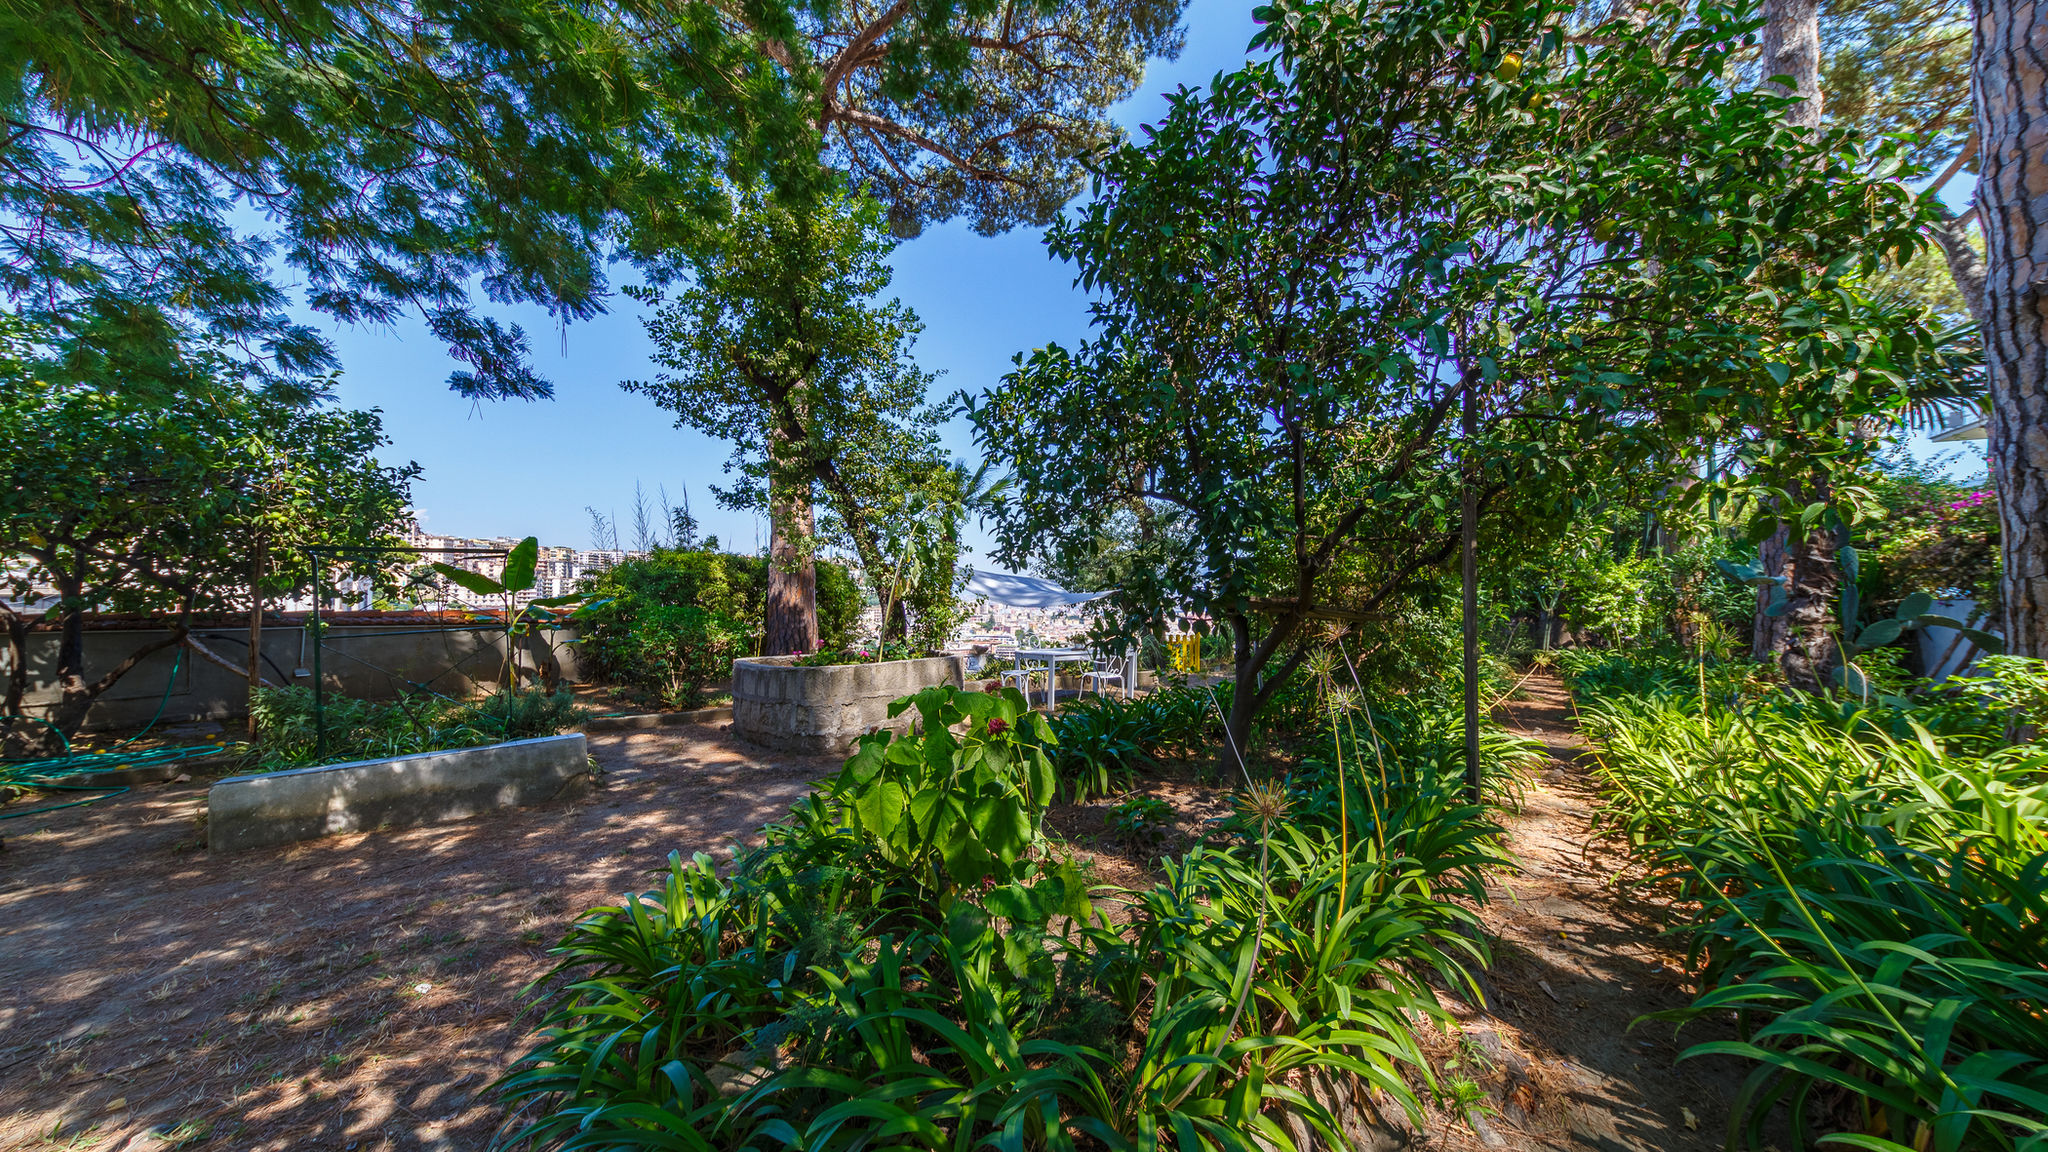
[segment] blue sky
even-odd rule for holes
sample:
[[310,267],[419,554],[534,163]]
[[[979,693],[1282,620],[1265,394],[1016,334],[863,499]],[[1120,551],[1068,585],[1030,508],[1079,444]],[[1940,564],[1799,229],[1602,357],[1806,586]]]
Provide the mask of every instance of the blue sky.
[[[662,485],[677,500],[686,487],[701,525],[732,551],[752,551],[765,536],[765,524],[717,507],[708,487],[720,480],[728,446],[673,427],[672,418],[644,398],[623,392],[617,382],[654,374],[637,303],[615,296],[612,313],[562,329],[538,309],[499,311],[527,328],[540,370],[557,384],[554,401],[471,403],[446,390],[452,367],[442,347],[413,322],[388,329],[332,329],[344,368],[337,396],[345,406],[382,408],[390,440],[386,461],[416,460],[426,471],[415,487],[415,502],[427,531],[447,534],[515,537],[537,534],[544,543],[588,547],[587,505],[629,520],[636,479],[652,497]],[[995,385],[1014,354],[1055,341],[1072,344],[1086,332],[1085,298],[1073,284],[1070,267],[1050,260],[1035,229],[984,239],[956,223],[935,228],[896,250],[893,292],[914,308],[926,326],[914,354],[924,367],[941,372],[937,392],[976,391]],[[1132,131],[1162,110],[1161,92],[1201,84],[1241,63],[1254,30],[1249,0],[1194,0],[1187,9],[1187,46],[1176,62],[1154,61],[1139,92],[1113,112]],[[976,457],[966,429],[958,420],[947,431],[947,444],[958,457]],[[1961,206],[1970,191],[1960,179],[1944,196]],[[1981,471],[1981,453],[1972,452],[1957,471]],[[985,547],[985,534],[970,530],[969,548]],[[1916,455],[1932,448],[1916,436]]]
[[[329,328],[344,365],[337,398],[348,407],[381,407],[392,444],[383,454],[387,462],[413,460],[425,468],[414,494],[424,527],[433,533],[485,536],[538,535],[544,543],[589,546],[587,504],[629,520],[636,478],[651,495],[663,484],[675,500],[686,485],[702,527],[735,551],[752,551],[766,531],[753,517],[717,509],[708,486],[720,480],[728,446],[674,426],[672,418],[647,399],[623,392],[618,381],[654,374],[637,303],[617,296],[610,314],[562,329],[539,309],[498,311],[526,327],[539,367],[557,385],[554,401],[471,403],[445,389],[451,365],[442,347],[415,322],[387,329]],[[1012,355],[1054,341],[1073,343],[1086,331],[1085,303],[1068,267],[1050,260],[1035,228],[986,239],[955,223],[932,229],[896,250],[894,292],[915,310],[926,325],[914,353],[922,366],[941,372],[937,392],[989,388],[1008,369]],[[1249,0],[1194,0],[1187,11],[1187,46],[1176,62],[1154,61],[1141,90],[1113,112],[1120,123],[1133,130],[1163,109],[1162,92],[1205,83],[1219,71],[1237,68],[1255,31]],[[947,431],[947,445],[958,456],[975,457],[965,426],[957,421]],[[627,283],[633,274],[623,265],[615,271]]]

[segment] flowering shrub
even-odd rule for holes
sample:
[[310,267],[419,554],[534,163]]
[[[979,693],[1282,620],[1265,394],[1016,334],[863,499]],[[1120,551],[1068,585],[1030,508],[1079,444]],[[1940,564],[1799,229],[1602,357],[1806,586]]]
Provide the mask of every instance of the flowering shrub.
[[1919,499],[1895,510],[1887,521],[1872,532],[1878,538],[1866,552],[1876,561],[1876,584],[1867,600],[1879,608],[1922,590],[1943,599],[1968,598],[1976,601],[1980,610],[1995,612],[1999,578],[1998,519],[1996,496],[1991,490],[1946,490],[1931,485],[1923,487]]

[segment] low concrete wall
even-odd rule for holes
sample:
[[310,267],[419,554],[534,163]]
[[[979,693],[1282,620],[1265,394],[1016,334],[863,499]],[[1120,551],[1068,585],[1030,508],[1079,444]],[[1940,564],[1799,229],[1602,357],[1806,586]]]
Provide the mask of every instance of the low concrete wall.
[[208,793],[207,830],[210,851],[236,851],[379,827],[402,827],[461,819],[497,809],[540,803],[556,796],[580,777],[587,777],[588,759],[584,735],[576,733],[485,746],[226,778],[215,783]]
[[882,725],[904,731],[915,716],[911,712],[891,720],[887,705],[899,698],[942,683],[964,688],[964,657],[945,656],[864,664],[796,667],[788,656],[736,659],[732,684],[734,732],[742,737],[772,749],[809,754],[837,754],[850,748],[862,734]]
[[[503,664],[506,639],[502,628],[398,626],[336,626],[328,629],[321,669],[328,691],[362,699],[390,699],[414,683],[457,698],[494,686]],[[162,723],[239,717],[246,712],[247,680],[186,650],[171,674],[178,653],[168,648],[148,656],[89,708],[82,727],[85,731],[134,727],[148,722],[162,703]],[[307,628],[271,623],[262,632],[265,677],[272,682],[311,687],[311,637]],[[88,630],[85,635],[85,669],[88,679],[99,676],[138,649],[171,634],[161,629]],[[30,688],[24,699],[24,713],[46,717],[61,695],[54,676],[59,637],[55,632],[36,632],[29,641]],[[572,629],[536,633],[521,647],[520,667],[534,669],[537,657],[555,660],[564,681],[578,680]],[[247,631],[243,628],[200,628],[194,632],[209,649],[234,662],[248,659]],[[9,673],[11,657],[0,644],[0,677]]]

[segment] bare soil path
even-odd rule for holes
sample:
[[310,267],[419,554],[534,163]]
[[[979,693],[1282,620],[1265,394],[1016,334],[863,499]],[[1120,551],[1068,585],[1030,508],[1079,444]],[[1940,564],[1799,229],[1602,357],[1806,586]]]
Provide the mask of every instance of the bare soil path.
[[1496,1112],[1469,1133],[1482,1145],[1598,1149],[1604,1152],[1709,1152],[1723,1144],[1729,1106],[1746,1070],[1734,1060],[1716,1057],[1673,1063],[1684,1048],[1714,1035],[1697,1023],[1674,1041],[1672,1026],[1638,1018],[1689,1003],[1692,991],[1681,948],[1661,933],[1672,916],[1687,914],[1620,882],[1632,871],[1625,852],[1594,834],[1594,813],[1600,801],[1568,691],[1556,678],[1538,673],[1498,713],[1508,728],[1543,743],[1551,764],[1525,791],[1521,810],[1505,820],[1519,873],[1498,877],[1483,915],[1494,944],[1495,963],[1489,975],[1490,1013],[1462,1011],[1463,1047]]
[[520,1018],[519,990],[550,967],[544,952],[584,910],[647,888],[671,850],[727,858],[731,844],[779,816],[836,762],[760,753],[710,728],[684,727],[590,738],[608,785],[584,798],[438,826],[342,836],[232,855],[210,856],[197,826],[207,781],[148,787],[101,803],[0,825],[0,1149],[202,1149],[479,1152],[500,1115],[485,1087],[524,1050],[532,1020]]

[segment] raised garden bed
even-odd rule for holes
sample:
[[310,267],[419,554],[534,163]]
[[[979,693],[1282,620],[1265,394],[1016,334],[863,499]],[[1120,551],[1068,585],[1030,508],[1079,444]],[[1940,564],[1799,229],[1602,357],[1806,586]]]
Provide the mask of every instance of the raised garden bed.
[[233,777],[217,781],[208,792],[207,846],[214,852],[242,850],[379,827],[401,827],[461,819],[497,809],[541,803],[589,781],[585,736],[575,733],[466,748]]
[[940,656],[869,663],[797,667],[792,656],[743,658],[735,661],[732,686],[734,733],[766,748],[808,754],[835,754],[847,751],[864,733],[883,726],[902,731],[912,719],[909,713],[891,720],[887,707],[894,700],[937,685],[965,686],[964,657]]

